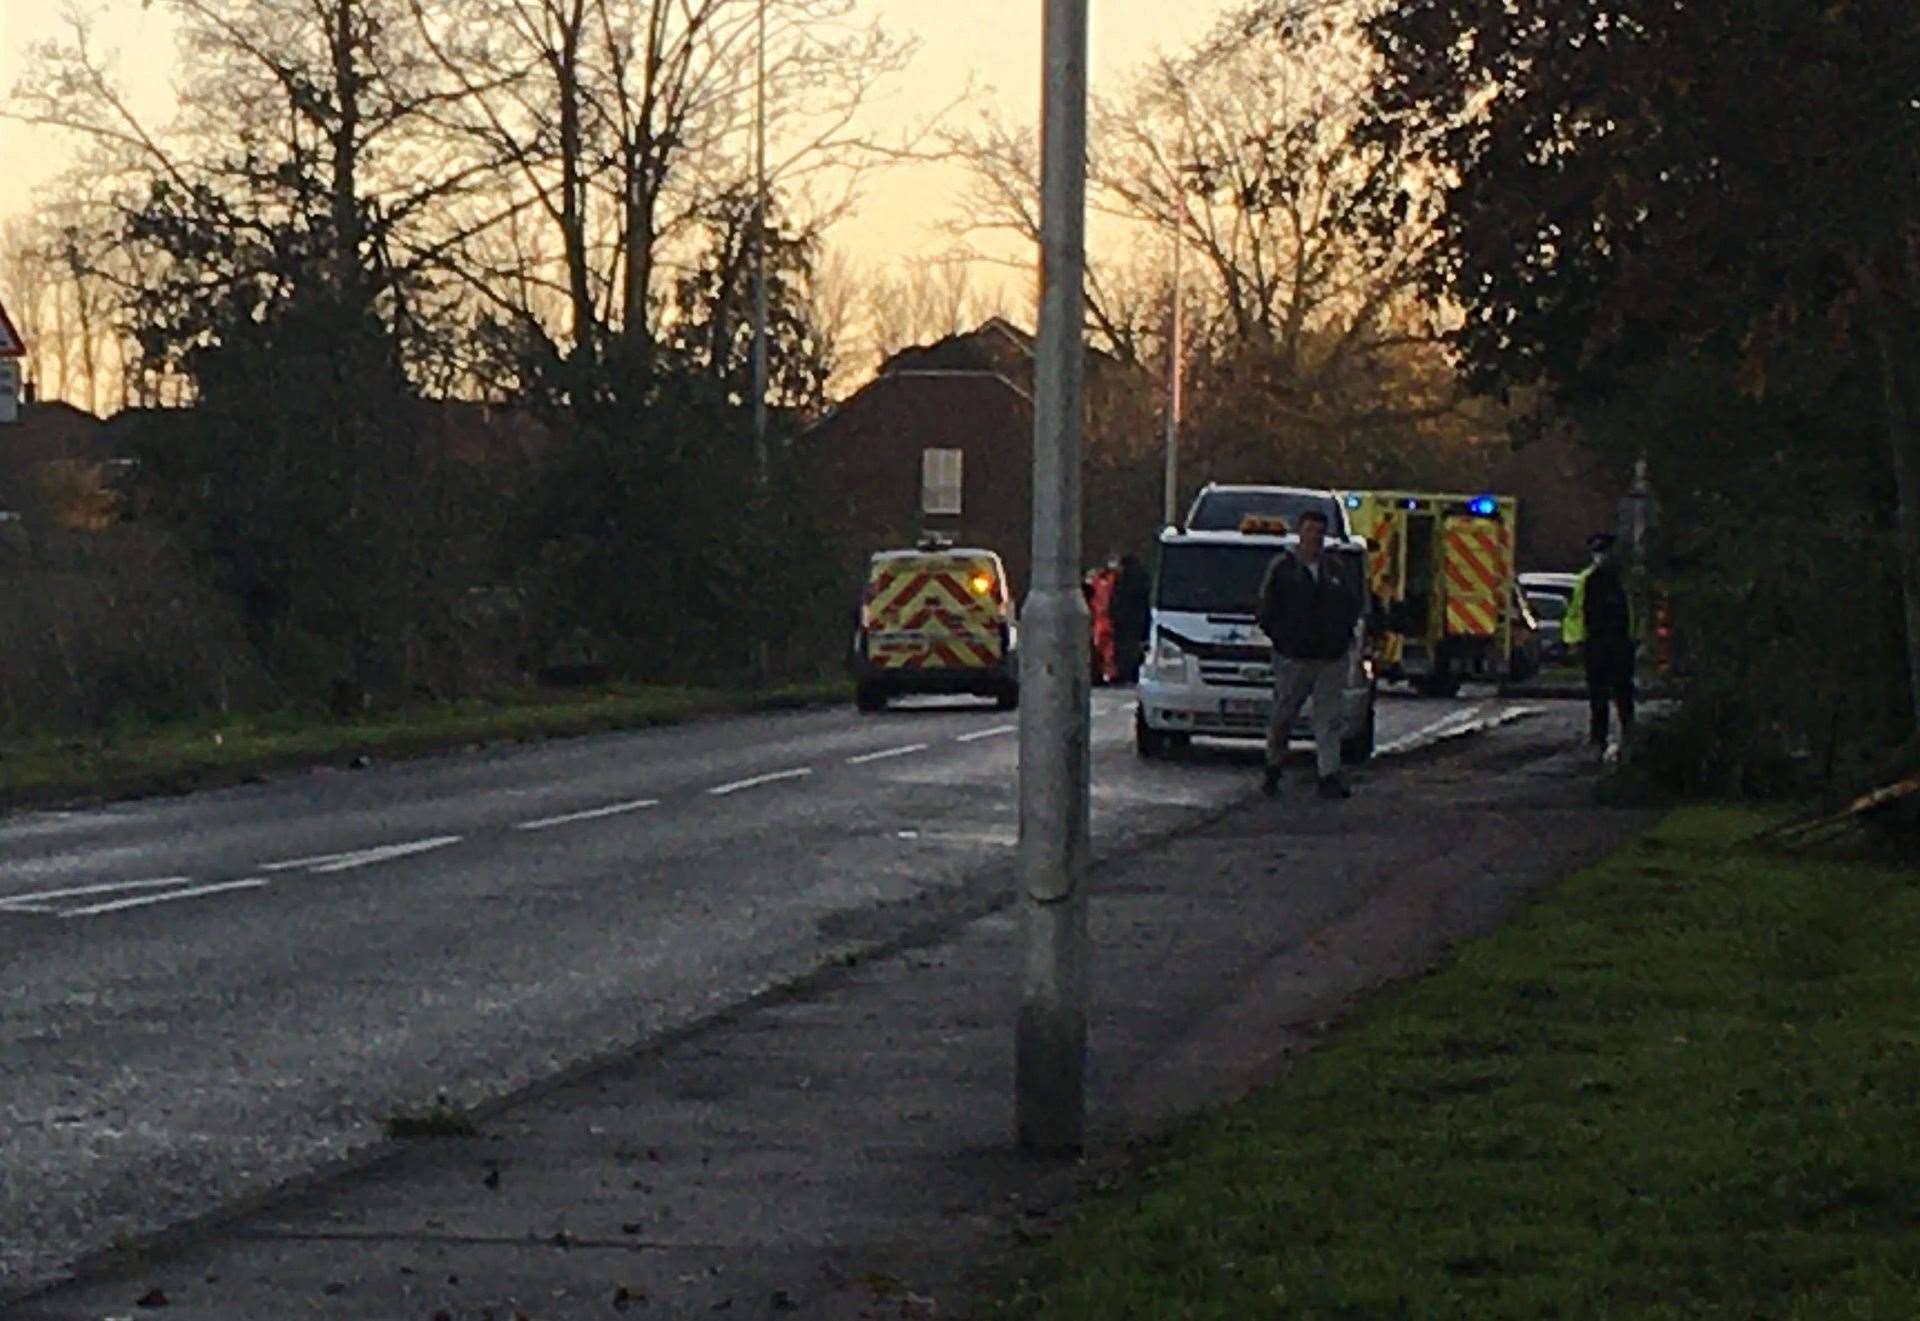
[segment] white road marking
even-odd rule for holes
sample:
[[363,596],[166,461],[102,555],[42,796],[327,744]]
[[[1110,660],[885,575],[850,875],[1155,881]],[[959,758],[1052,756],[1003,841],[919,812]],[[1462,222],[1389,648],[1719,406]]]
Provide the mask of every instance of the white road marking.
[[644,799],[618,803],[591,809],[518,823],[514,828],[523,831],[534,831],[577,822],[619,815],[658,806],[659,800]]
[[185,876],[172,876],[154,879],[126,882],[116,882],[5,896],[0,902],[8,905],[38,901],[128,891],[154,889],[191,884],[192,878]]
[[1440,742],[1488,730],[1541,713],[1547,708],[1537,706],[1511,706],[1493,710],[1479,708],[1443,717],[1409,734],[1382,745],[1376,751],[1377,755],[1393,755],[1416,750]]
[[911,754],[925,750],[930,746],[925,743],[918,743],[846,758],[846,764],[859,765]]
[[1470,726],[1482,714],[1473,710],[1452,712],[1393,740],[1383,743],[1376,749],[1377,753],[1391,754],[1409,750],[1446,737],[1450,734]]
[[198,886],[107,902],[80,908],[62,910],[59,915],[64,919],[88,917],[144,906],[236,890],[262,888],[270,884],[265,878],[249,878],[243,880]]
[[53,906],[29,903],[0,902],[0,914],[49,914],[57,911]]
[[802,778],[813,774],[812,769],[804,767],[765,774],[711,788],[706,791],[711,796],[725,796],[747,789],[780,781]]
[[957,736],[955,741],[961,743],[969,743],[1004,734],[1015,732],[1018,726],[1013,725],[1002,725],[963,735]]
[[336,852],[268,863],[261,866],[257,870],[270,873],[311,867],[344,859],[354,855],[347,852]]
[[460,842],[462,837],[449,835],[366,849],[312,866],[308,869],[311,874],[330,874],[392,860],[441,848]]

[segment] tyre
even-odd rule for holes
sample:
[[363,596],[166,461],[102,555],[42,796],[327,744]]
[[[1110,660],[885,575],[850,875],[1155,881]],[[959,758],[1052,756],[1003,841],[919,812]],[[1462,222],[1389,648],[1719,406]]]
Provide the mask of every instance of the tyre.
[[1155,759],[1165,756],[1170,748],[1171,736],[1153,729],[1146,723],[1142,714],[1136,708],[1135,726],[1136,752],[1141,759]]
[[1370,697],[1365,717],[1361,729],[1351,736],[1343,740],[1341,746],[1341,757],[1344,764],[1354,766],[1365,764],[1373,756],[1376,745],[1376,711],[1374,699]]
[[856,689],[856,708],[863,713],[875,713],[885,709],[888,699],[887,694],[876,686],[868,683],[860,683]]
[[1452,698],[1458,695],[1461,685],[1460,679],[1449,672],[1416,676],[1412,681],[1412,685],[1421,696],[1432,698]]
[[996,704],[999,710],[1012,710],[1018,708],[1019,698],[1019,687],[1017,683],[1010,683],[1001,688],[996,695]]

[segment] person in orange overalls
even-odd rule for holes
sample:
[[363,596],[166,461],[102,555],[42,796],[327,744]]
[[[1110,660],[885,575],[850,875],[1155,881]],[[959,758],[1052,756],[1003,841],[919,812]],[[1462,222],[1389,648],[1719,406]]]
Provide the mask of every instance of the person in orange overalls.
[[1086,598],[1091,618],[1091,677],[1096,686],[1112,683],[1117,673],[1113,624],[1111,609],[1113,590],[1118,577],[1117,569],[1109,565],[1088,572],[1083,581],[1083,592]]

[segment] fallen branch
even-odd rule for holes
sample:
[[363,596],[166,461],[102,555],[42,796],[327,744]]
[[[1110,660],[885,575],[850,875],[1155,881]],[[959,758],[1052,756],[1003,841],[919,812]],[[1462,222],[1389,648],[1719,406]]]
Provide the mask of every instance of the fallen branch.
[[1920,794],[1920,773],[1863,794],[1838,811],[1808,815],[1764,830],[1754,837],[1755,841],[1783,845],[1802,843],[1819,834],[1853,824],[1861,818],[1882,810],[1895,803]]

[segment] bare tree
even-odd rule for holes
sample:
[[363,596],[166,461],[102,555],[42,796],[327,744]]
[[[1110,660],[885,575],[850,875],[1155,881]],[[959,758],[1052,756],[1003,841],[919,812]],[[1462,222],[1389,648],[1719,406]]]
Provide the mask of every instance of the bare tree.
[[869,344],[875,366],[905,348],[929,343],[972,328],[992,312],[990,302],[977,290],[972,265],[963,255],[913,262],[892,273],[873,273],[867,281],[866,306]]
[[859,271],[844,249],[824,244],[810,270],[805,291],[808,319],[819,342],[821,355],[828,367],[827,394],[830,399],[843,399],[862,383],[867,371],[855,344],[859,328],[863,290]]
[[27,375],[40,399],[61,399],[94,412],[111,411],[126,404],[120,367],[129,350],[115,315],[125,263],[113,253],[93,250],[84,209],[70,201],[46,203],[34,216],[12,219],[0,228],[0,288],[27,344]]
[[[1229,21],[1192,52],[1152,60],[1120,96],[1095,105],[1089,199],[1104,246],[1090,267],[1087,316],[1097,341],[1123,359],[1142,362],[1164,336],[1166,302],[1157,313],[1144,294],[1169,288],[1166,259],[1176,241],[1185,248],[1194,322],[1190,340],[1213,358],[1241,360],[1239,380],[1266,389],[1261,414],[1305,427],[1427,417],[1456,405],[1452,391],[1387,401],[1356,383],[1424,360],[1442,380],[1452,375],[1440,353],[1436,310],[1419,296],[1418,280],[1432,242],[1431,216],[1415,205],[1389,244],[1359,224],[1381,171],[1397,168],[1383,154],[1357,144],[1352,134],[1367,90],[1368,57],[1339,6],[1307,6],[1311,12],[1281,28]],[[955,229],[978,240],[1037,244],[1038,219],[1032,134],[991,117],[950,143],[969,162],[974,178]],[[1142,253],[1160,277],[1142,278]]]
[[[479,152],[493,158],[525,211],[541,218],[543,233],[519,227],[515,243],[538,274],[497,284],[498,269],[482,267],[482,297],[549,328],[553,291],[565,296],[564,339],[589,347],[618,336],[641,348],[652,343],[664,305],[669,263],[690,253],[701,220],[717,199],[740,192],[746,177],[758,50],[755,0],[461,0],[452,6],[409,0],[417,28],[466,93],[454,117]],[[856,118],[880,85],[904,69],[915,47],[855,18],[855,0],[768,0],[769,173],[790,199],[821,185],[807,226],[815,228],[850,200],[863,168],[914,148],[914,132],[884,143],[858,131]]]
[[[12,116],[69,131],[90,142],[119,188],[104,206],[123,218],[151,208],[164,228],[188,217],[223,238],[226,278],[273,283],[260,267],[281,256],[291,234],[317,259],[312,273],[346,303],[374,309],[402,332],[415,322],[426,285],[465,239],[499,221],[488,178],[494,167],[441,125],[449,103],[463,93],[415,36],[404,0],[154,0],[177,19],[185,72],[176,117],[163,127],[143,122],[126,99],[82,9],[69,8],[64,38],[36,49],[35,73],[14,90]],[[176,255],[141,274],[141,291],[151,293],[155,280],[176,278],[186,290],[216,278],[212,260],[179,268]],[[96,236],[107,225],[93,213]]]
[[7,220],[0,228],[0,296],[26,344],[25,376],[43,396],[59,396],[67,386],[69,341],[62,323],[56,264],[45,226],[33,219],[21,217]]

